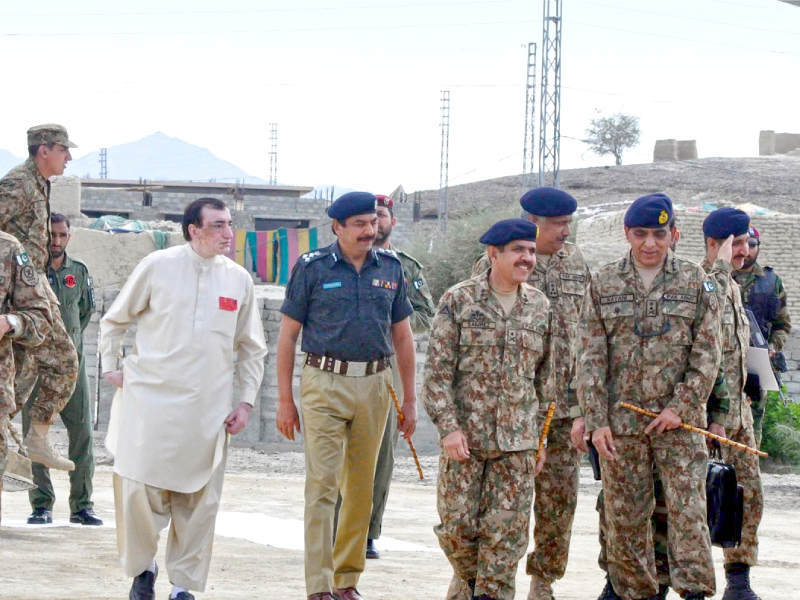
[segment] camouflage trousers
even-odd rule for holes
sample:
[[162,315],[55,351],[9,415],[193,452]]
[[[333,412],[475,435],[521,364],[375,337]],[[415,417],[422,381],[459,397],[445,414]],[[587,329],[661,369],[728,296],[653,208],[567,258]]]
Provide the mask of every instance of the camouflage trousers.
[[[653,534],[653,542],[657,577],[659,585],[670,585],[670,579],[667,540],[668,519],[667,514],[666,500],[664,496],[663,484],[654,469],[653,474],[655,507],[651,522],[651,530]],[[608,573],[607,549],[607,527],[605,517],[605,500],[603,490],[601,490],[598,496],[596,507],[599,517],[599,535],[600,551],[598,559],[598,564],[603,571]]]
[[8,420],[6,415],[0,412],[0,525],[2,518],[2,500],[3,478],[6,469],[8,450],[8,437],[9,435],[7,426]]
[[[721,448],[722,461],[733,465],[736,471],[737,481],[743,487],[744,505],[744,515],[742,527],[742,538],[739,547],[724,548],[724,558],[725,564],[742,563],[752,566],[757,565],[758,549],[758,540],[757,531],[763,515],[764,503],[762,484],[760,476],[759,458],[754,455],[723,444]],[[728,438],[751,447],[756,447],[756,440],[749,418],[743,418],[744,425],[726,433]],[[744,405],[742,410],[748,410],[748,406]]]
[[756,444],[750,447],[760,448],[762,437],[763,422],[768,398],[766,391],[762,389],[758,398],[747,397],[750,403],[750,409],[752,414],[753,422],[752,426]]
[[57,299],[49,286],[45,286],[51,303],[53,322],[52,331],[42,344],[36,347],[27,347],[14,343],[13,348],[16,369],[15,382],[15,415],[22,409],[30,397],[38,380],[39,386],[39,394],[28,414],[32,420],[51,424],[70,399],[75,388],[78,374],[78,356],[74,345],[67,332],[61,317]]
[[707,519],[705,482],[707,470],[708,451],[701,435],[677,428],[659,435],[615,436],[616,460],[601,459],[607,529],[607,554],[609,575],[615,591],[623,598],[647,598],[657,593],[658,585],[653,544],[652,517],[656,506],[652,471],[654,463],[664,487],[669,526],[667,540],[671,587],[681,594],[701,592],[712,597],[716,589]]
[[437,507],[441,522],[434,529],[442,549],[449,560],[457,576],[464,581],[475,581],[474,596],[483,595],[499,600],[514,600],[515,578],[519,560],[524,556],[528,546],[536,450],[515,452],[483,454],[479,450],[470,449],[471,457],[461,462],[449,459],[443,451],[440,458],[437,488]]
[[535,491],[533,511],[534,517],[534,550],[527,556],[526,573],[551,582],[564,577],[567,564],[572,525],[577,503],[580,455],[572,445],[570,437],[572,422],[569,418],[553,420],[549,431],[547,445],[547,459],[543,469],[535,480]]

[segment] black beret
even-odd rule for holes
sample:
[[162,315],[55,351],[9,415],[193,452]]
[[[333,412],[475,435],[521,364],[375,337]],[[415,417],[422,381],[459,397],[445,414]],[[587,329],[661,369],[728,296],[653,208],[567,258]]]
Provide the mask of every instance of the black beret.
[[529,220],[518,219],[509,219],[500,221],[491,226],[480,238],[479,242],[487,245],[502,246],[513,240],[521,240],[536,241],[538,233],[537,225]]
[[328,208],[327,213],[330,218],[342,221],[352,216],[364,214],[376,214],[377,200],[376,195],[366,192],[350,192],[341,196]]
[[631,204],[626,213],[624,221],[625,226],[631,228],[635,227],[650,228],[660,228],[668,224],[673,217],[673,208],[672,203],[669,197],[662,193],[653,193],[639,198]]
[[571,195],[564,191],[556,188],[548,187],[538,187],[527,192],[520,198],[520,204],[525,211],[534,215],[546,217],[571,215],[577,210],[577,202]]
[[730,207],[723,207],[712,212],[706,217],[703,223],[703,231],[704,235],[715,239],[724,239],[731,235],[737,236],[749,233],[750,219],[749,215],[741,210]]

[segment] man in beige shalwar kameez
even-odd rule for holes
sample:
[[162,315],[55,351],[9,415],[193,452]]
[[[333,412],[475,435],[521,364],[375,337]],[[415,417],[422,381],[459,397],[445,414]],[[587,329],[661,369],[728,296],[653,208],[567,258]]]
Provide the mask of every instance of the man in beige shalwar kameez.
[[[101,353],[104,377],[121,388],[114,402],[106,444],[115,456],[114,483],[118,548],[125,573],[134,579],[129,598],[133,600],[152,600],[158,571],[155,560],[160,531],[171,521],[165,561],[172,586],[171,599],[194,600],[188,590],[203,591],[206,583],[226,461],[228,434],[236,434],[245,427],[262,380],[266,345],[251,275],[227,257],[233,237],[230,212],[222,201],[205,198],[191,203],[184,214],[183,233],[189,244],[154,252],[140,262],[101,322]],[[124,333],[135,319],[138,323],[133,350],[118,371],[118,362]],[[234,382],[240,403],[233,408]]]

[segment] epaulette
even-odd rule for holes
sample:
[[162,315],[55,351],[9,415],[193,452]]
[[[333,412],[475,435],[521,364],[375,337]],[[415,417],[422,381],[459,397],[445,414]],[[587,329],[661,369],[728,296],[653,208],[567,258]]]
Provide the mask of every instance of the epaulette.
[[379,255],[389,256],[393,258],[399,262],[399,258],[397,254],[394,250],[377,247],[373,246],[373,248]]
[[395,249],[395,252],[399,255],[401,255],[410,260],[414,263],[420,268],[423,268],[423,265],[416,259],[407,253],[399,249]]
[[88,273],[88,265],[83,261],[79,259],[78,259],[71,256],[69,257],[72,262],[77,263],[84,267]]
[[[298,258],[298,263],[306,265],[319,259],[332,254],[329,248],[324,248],[305,253]],[[334,256],[334,259],[337,260],[338,258]]]

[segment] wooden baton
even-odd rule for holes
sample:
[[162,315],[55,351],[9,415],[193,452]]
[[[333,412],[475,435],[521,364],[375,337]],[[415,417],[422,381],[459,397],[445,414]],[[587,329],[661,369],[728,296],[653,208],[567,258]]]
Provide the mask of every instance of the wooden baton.
[[[717,441],[717,442],[731,446],[758,456],[764,458],[769,457],[768,453],[759,450],[720,436],[699,428],[681,422],[680,428],[697,433]],[[620,406],[653,418],[657,418],[659,414],[623,401]]]
[[540,437],[536,458],[537,464],[540,455],[545,446],[545,444],[556,407],[556,402],[551,402],[549,406]]
[[[389,385],[389,390],[395,406],[400,424],[403,424],[405,418],[393,387],[390,383]],[[418,456],[410,436],[406,438],[416,464],[420,479],[424,481],[424,476]]]

